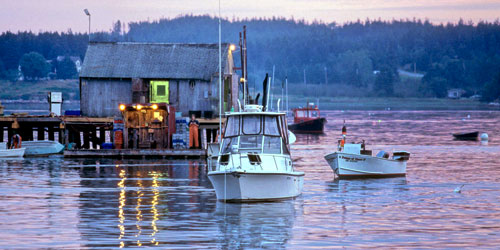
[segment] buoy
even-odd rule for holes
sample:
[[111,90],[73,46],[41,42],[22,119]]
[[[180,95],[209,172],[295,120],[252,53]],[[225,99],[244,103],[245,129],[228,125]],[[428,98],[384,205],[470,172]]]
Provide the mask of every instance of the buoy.
[[461,186],[454,189],[454,192],[457,193],[461,193],[462,189],[463,188],[465,184],[462,184]]
[[482,133],[480,137],[481,141],[488,141],[489,137],[487,133]]

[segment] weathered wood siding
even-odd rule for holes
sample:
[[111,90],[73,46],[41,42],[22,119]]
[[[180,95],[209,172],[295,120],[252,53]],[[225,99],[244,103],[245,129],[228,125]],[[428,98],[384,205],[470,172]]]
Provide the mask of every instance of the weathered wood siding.
[[194,87],[190,87],[189,80],[178,80],[172,79],[169,84],[169,96],[170,104],[174,106],[177,112],[182,112],[182,116],[188,116],[189,110],[202,111],[214,111],[214,114],[218,114],[218,98],[216,85],[206,81],[194,80],[195,82]]
[[130,79],[119,80],[117,79],[91,79],[81,78],[81,101],[80,103],[82,115],[93,117],[103,117],[122,116],[118,108],[120,103],[132,103],[132,84]]

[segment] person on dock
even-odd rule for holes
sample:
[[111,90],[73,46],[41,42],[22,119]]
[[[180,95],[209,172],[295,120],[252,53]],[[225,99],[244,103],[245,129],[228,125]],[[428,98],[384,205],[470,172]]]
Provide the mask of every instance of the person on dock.
[[14,149],[21,148],[22,143],[22,139],[20,135],[19,134],[15,134],[12,136],[10,149]]
[[199,139],[198,141],[199,135],[199,123],[196,119],[196,118],[195,114],[191,114],[191,119],[188,125],[189,125],[189,148],[191,149],[195,148],[199,148]]

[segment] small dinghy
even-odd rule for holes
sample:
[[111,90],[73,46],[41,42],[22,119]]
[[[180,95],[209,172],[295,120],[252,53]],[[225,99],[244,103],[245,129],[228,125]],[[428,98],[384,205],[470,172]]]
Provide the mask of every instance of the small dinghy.
[[62,153],[64,149],[64,145],[60,144],[59,142],[53,141],[23,141],[22,144],[23,147],[26,148],[25,156],[43,156]]
[[397,177],[406,175],[406,164],[410,157],[410,153],[403,151],[394,151],[392,157],[387,153],[381,150],[376,156],[372,156],[372,151],[365,148],[365,143],[354,144],[344,144],[346,135],[346,129],[344,125],[343,130],[343,139],[339,142],[338,151],[327,155],[324,157],[334,172],[340,179],[357,178],[376,178]]
[[476,132],[461,133],[457,133],[453,134],[454,139],[457,140],[477,141],[478,139],[479,131],[474,131]]
[[19,148],[11,149],[7,149],[6,144],[5,142],[1,143],[0,144],[0,158],[16,158],[23,157],[25,153],[25,148]]

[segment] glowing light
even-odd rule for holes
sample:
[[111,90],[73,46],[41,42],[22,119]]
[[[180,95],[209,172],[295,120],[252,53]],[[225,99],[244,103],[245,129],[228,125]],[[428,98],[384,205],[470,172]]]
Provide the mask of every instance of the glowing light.
[[233,51],[237,48],[236,47],[234,44],[231,44],[229,47],[230,50]]
[[153,178],[152,176],[153,182],[152,180],[153,198],[152,203],[151,210],[153,214],[153,219],[151,223],[151,224],[153,231],[151,235],[153,238],[150,242],[158,246],[158,242],[156,240],[155,236],[158,231],[158,229],[156,223],[158,221],[159,217],[158,211],[156,206],[158,205],[159,192],[158,187],[159,187],[158,182],[158,178],[159,174],[153,171],[152,174]]
[[122,104],[119,105],[119,110],[122,111],[124,111],[126,109],[126,105]]
[[[140,224],[142,220],[143,216],[140,207],[141,207],[142,197],[144,195],[142,191],[143,187],[142,182],[140,179],[138,182],[139,190],[138,188],[137,193],[138,199],[137,197],[136,214],[137,223],[136,221],[136,227],[138,231],[135,237],[139,237],[141,235],[142,231]],[[137,246],[142,246],[142,244],[138,238],[137,242]]]
[[136,107],[137,110],[141,110],[142,109],[142,105],[138,104]]
[[157,110],[158,109],[158,105],[156,104],[154,104],[150,107],[154,110]]
[[[124,220],[125,222],[124,208],[126,201],[126,192],[125,187],[126,173],[124,169],[121,169],[119,176],[122,180],[118,183],[118,187],[121,189],[119,199],[119,212],[118,216],[119,218],[119,222],[118,227],[120,231],[120,235],[118,239],[122,239],[124,237],[125,233]],[[120,248],[124,248],[124,243],[122,240],[120,243]]]

